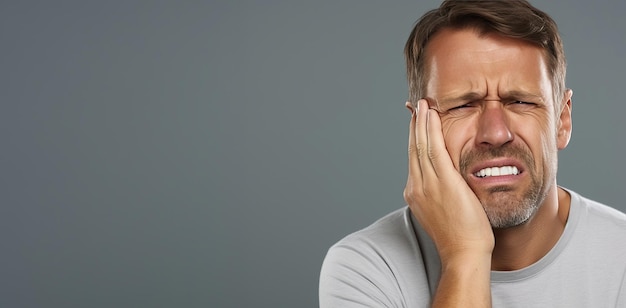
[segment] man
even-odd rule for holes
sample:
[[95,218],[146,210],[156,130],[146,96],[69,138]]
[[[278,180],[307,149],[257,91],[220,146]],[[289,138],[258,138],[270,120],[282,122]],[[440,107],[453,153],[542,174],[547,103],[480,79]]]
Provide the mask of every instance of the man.
[[374,224],[343,239],[330,249],[323,264],[320,280],[320,307],[582,307],[626,307],[626,215],[558,186],[556,182],[557,152],[567,146],[571,135],[571,91],[565,87],[565,61],[562,44],[554,20],[524,0],[506,1],[463,1],[445,0],[438,9],[428,12],[418,21],[405,47],[410,94],[408,108],[412,113],[409,136],[409,175],[404,195],[409,207],[391,213]]

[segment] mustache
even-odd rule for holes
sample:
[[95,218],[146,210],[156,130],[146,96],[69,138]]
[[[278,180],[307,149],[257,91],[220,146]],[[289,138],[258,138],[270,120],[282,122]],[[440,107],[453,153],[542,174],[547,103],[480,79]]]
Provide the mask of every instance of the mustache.
[[505,157],[513,157],[523,162],[527,167],[534,166],[535,162],[533,157],[529,150],[519,145],[508,144],[500,147],[492,147],[481,149],[473,149],[461,155],[459,166],[461,174],[467,174],[467,170],[474,162],[480,161]]

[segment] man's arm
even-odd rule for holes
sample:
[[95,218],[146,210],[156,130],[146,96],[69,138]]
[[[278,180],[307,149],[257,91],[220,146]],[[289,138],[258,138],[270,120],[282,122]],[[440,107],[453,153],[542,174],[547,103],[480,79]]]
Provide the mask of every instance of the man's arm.
[[424,229],[434,241],[441,259],[442,269],[440,281],[432,305],[436,307],[491,307],[490,283],[491,255],[495,242],[491,227],[483,208],[476,196],[455,168],[445,146],[439,115],[435,110],[430,110],[426,100],[419,100],[417,111],[407,103],[407,107],[413,111],[409,135],[409,174],[404,196],[412,212]]

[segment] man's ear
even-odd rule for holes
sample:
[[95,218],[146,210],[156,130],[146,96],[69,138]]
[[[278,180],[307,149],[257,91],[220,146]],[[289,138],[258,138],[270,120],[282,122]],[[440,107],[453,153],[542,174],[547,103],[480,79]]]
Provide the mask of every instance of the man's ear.
[[563,99],[561,103],[561,110],[559,114],[557,130],[557,148],[560,150],[564,149],[568,144],[570,140],[572,131],[572,103],[571,99],[574,92],[570,89],[567,89],[563,95]]

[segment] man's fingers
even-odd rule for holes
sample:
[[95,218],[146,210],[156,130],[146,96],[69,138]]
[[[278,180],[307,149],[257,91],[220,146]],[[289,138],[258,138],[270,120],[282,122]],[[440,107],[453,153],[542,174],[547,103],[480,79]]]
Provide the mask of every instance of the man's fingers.
[[442,170],[453,170],[454,166],[447,151],[442,131],[441,121],[438,112],[430,108],[427,112],[427,123],[428,149],[428,157],[433,169],[433,170],[437,177],[442,177]]
[[420,172],[418,153],[416,142],[416,126],[417,110],[409,106],[411,104],[407,102],[407,107],[412,111],[412,115],[410,123],[409,135],[408,150],[409,172],[409,177],[421,177],[421,170]]
[[416,134],[417,136],[416,145],[421,173],[425,181],[434,180],[436,176],[430,157],[429,152],[432,150],[428,147],[429,143],[429,137],[427,127],[427,120],[429,108],[427,101],[422,99],[418,103],[418,113],[416,126]]

